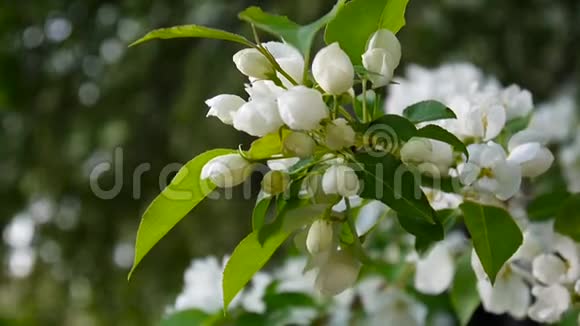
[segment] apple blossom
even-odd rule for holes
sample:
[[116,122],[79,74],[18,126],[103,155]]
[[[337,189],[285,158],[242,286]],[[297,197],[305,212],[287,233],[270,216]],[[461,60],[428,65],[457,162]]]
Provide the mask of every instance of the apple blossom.
[[276,131],[284,124],[280,117],[277,105],[275,101],[266,99],[258,99],[245,103],[234,115],[233,126],[238,130],[243,131],[251,135],[260,137]]
[[204,165],[201,172],[201,179],[209,179],[217,186],[221,188],[229,188],[243,183],[249,176],[253,170],[253,165],[239,154],[226,154],[228,155],[217,156]]
[[519,191],[521,183],[521,168],[516,164],[507,160],[506,153],[500,145],[492,142],[484,144],[473,144],[468,146],[469,157],[469,161],[459,166],[459,177],[462,183],[473,187],[474,189],[494,194],[499,200],[505,200],[511,197]]
[[[304,59],[299,51],[292,46],[286,43],[272,41],[270,42],[262,43],[262,46],[270,52],[276,61],[284,71],[298,83],[301,82],[305,64]],[[277,77],[281,80],[283,85],[287,88],[293,86],[291,82],[279,72],[277,72]]]
[[288,135],[287,135],[283,142],[283,150],[286,155],[292,156],[296,156],[301,158],[305,158],[311,156],[314,152],[316,145],[313,139],[308,135],[304,133],[300,132],[292,132]]
[[535,303],[529,308],[528,314],[530,318],[538,322],[547,323],[554,323],[559,321],[564,313],[568,310],[571,304],[571,299],[569,291],[564,286],[557,284],[546,287],[540,286],[533,286],[532,293],[536,299]]
[[241,97],[234,95],[226,94],[222,94],[209,99],[205,102],[210,108],[206,116],[214,116],[221,120],[224,124],[233,125],[233,117],[235,113],[240,107],[246,103]]
[[274,69],[272,65],[265,56],[256,49],[252,48],[247,48],[239,51],[233,56],[233,60],[238,70],[248,77],[252,77],[258,79],[267,79],[273,75]]
[[369,40],[366,47],[366,51],[362,56],[363,66],[370,72],[368,76],[369,80],[373,83],[373,87],[375,88],[387,85],[392,78],[394,71],[399,64],[401,56],[401,47],[399,42],[395,35],[390,31],[386,29],[380,29],[373,34]]
[[521,168],[522,176],[527,177],[536,177],[546,172],[552,164],[554,160],[553,154],[545,147],[539,143],[533,142],[535,143],[526,143],[518,146],[511,150],[508,157],[508,161],[519,164]]
[[284,123],[294,130],[311,130],[318,127],[321,120],[329,116],[329,112],[327,107],[322,98],[322,96],[318,91],[302,86],[296,86],[283,93],[278,99],[279,113],[281,118]]
[[335,42],[320,50],[316,55],[312,63],[312,73],[314,78],[324,91],[331,94],[339,95],[348,91],[353,86],[354,78],[354,68],[347,54],[342,50],[337,42]]
[[278,170],[272,170],[265,174],[262,183],[262,188],[265,193],[273,195],[276,195],[284,192],[290,182],[290,178],[288,174],[282,171]]
[[354,145],[356,135],[353,129],[344,118],[339,118],[334,120],[326,126],[326,137],[325,142],[327,147],[332,150],[338,150],[349,147]]
[[331,165],[325,172],[322,178],[322,188],[325,194],[337,194],[341,196],[352,196],[358,194],[360,187],[360,182],[354,170],[350,167],[346,165]]
[[516,85],[512,85],[502,91],[501,96],[501,100],[505,108],[506,112],[507,120],[527,116],[533,108],[533,101],[531,93],[527,90],[523,89]]
[[331,222],[325,220],[319,219],[312,223],[308,232],[306,240],[306,246],[310,254],[314,255],[331,250],[334,242],[333,235],[333,227]]

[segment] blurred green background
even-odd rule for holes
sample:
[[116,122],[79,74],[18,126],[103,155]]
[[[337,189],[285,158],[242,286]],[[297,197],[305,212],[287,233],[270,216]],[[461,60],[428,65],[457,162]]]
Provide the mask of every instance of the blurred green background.
[[[132,246],[141,213],[171,177],[164,169],[168,164],[183,163],[204,150],[216,147],[234,147],[251,142],[249,137],[223,125],[216,119],[206,119],[205,99],[221,93],[242,94],[245,79],[235,68],[230,57],[240,48],[236,45],[212,40],[179,40],[156,42],[129,49],[128,44],[152,28],[189,23],[203,24],[249,35],[249,28],[236,19],[237,12],[253,4],[305,24],[330,9],[335,1],[317,0],[274,1],[176,0],[125,0],[113,1],[87,0],[1,1],[0,5],[0,223],[3,230],[2,265],[0,280],[0,325],[154,325],[181,289],[185,267],[194,256],[227,254],[250,229],[249,213],[253,204],[236,194],[234,200],[204,201],[149,254],[128,284],[126,276],[132,260]],[[407,25],[399,35],[403,46],[403,62],[434,66],[449,61],[471,61],[506,84],[516,83],[531,90],[537,103],[579,79],[580,47],[580,3],[576,0],[411,0],[407,13]],[[110,199],[99,198],[90,188],[90,173],[104,162],[115,162],[122,167],[103,172],[98,180],[101,189],[112,190]],[[151,167],[139,177],[132,175],[138,167]]]

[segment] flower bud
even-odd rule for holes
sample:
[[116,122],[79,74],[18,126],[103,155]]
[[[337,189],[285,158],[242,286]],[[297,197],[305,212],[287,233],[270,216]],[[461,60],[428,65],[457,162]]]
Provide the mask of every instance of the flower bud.
[[354,78],[354,68],[347,54],[340,48],[338,43],[336,42],[320,50],[316,55],[312,64],[312,74],[317,83],[328,93],[338,95],[348,91],[353,86]]
[[554,160],[553,154],[545,147],[538,143],[527,143],[518,146],[513,149],[508,157],[508,161],[521,165],[522,176],[527,177],[535,177],[541,175],[549,169]]
[[417,137],[413,137],[407,142],[403,146],[400,150],[401,160],[406,163],[420,163],[424,162],[429,161],[433,153],[432,152],[433,148],[431,143],[429,139]]
[[360,185],[358,177],[353,169],[345,165],[331,165],[325,172],[322,179],[322,187],[325,194],[337,194],[344,197],[357,195],[360,189]]
[[329,149],[334,150],[339,150],[343,148],[353,146],[355,142],[355,132],[351,126],[349,126],[347,121],[343,118],[339,118],[332,121],[333,122],[326,127],[326,145]]
[[331,249],[333,245],[333,228],[332,224],[328,221],[322,220],[320,219],[313,222],[308,232],[306,242],[306,246],[310,254],[316,255],[322,252],[325,252]]
[[283,122],[280,117],[277,106],[275,101],[266,99],[257,99],[244,104],[234,115],[233,126],[237,129],[245,132],[251,135],[260,137],[278,130],[283,124]]
[[239,154],[229,154],[220,156],[214,158],[204,165],[201,172],[201,179],[210,179],[217,187],[224,188],[232,187],[243,183],[247,177],[251,174],[253,165]]
[[226,94],[222,94],[209,99],[205,102],[210,108],[206,116],[214,116],[221,120],[224,124],[233,125],[233,115],[240,107],[246,103],[241,97],[234,95]]
[[290,178],[288,174],[282,171],[278,170],[268,171],[264,177],[262,181],[262,190],[267,193],[272,195],[276,195],[284,192],[286,189],[290,181]]
[[315,287],[322,295],[329,296],[334,296],[353,286],[357,280],[361,265],[352,255],[344,251],[338,251],[330,254],[328,258],[320,267],[315,283]]
[[372,35],[366,47],[366,51],[362,56],[363,65],[370,73],[368,77],[375,88],[387,85],[392,78],[394,71],[399,64],[401,57],[401,47],[399,42],[395,35],[390,31],[386,29],[380,29]]
[[311,137],[304,133],[300,132],[292,132],[284,139],[283,146],[283,151],[286,156],[293,156],[303,158],[311,157],[314,152],[316,145],[314,141]]
[[270,77],[274,74],[274,70],[271,64],[265,56],[256,49],[252,48],[247,48],[239,51],[233,56],[233,60],[238,70],[247,76],[259,79],[266,79]]
[[311,199],[315,203],[333,203],[338,201],[340,197],[336,194],[327,194],[323,191],[322,186],[322,176],[319,174],[309,174],[304,180],[302,184],[303,189],[307,197]]
[[[263,43],[262,44],[272,55],[276,61],[284,71],[299,84],[302,80],[304,69],[304,59],[299,50],[286,43],[272,41]],[[281,81],[285,88],[289,88],[293,86],[289,80],[279,72],[277,72],[277,76]]]
[[278,98],[278,105],[281,118],[286,125],[295,130],[311,130],[317,128],[321,120],[329,116],[329,112],[322,98],[322,96],[318,91],[302,86],[296,86],[287,91]]

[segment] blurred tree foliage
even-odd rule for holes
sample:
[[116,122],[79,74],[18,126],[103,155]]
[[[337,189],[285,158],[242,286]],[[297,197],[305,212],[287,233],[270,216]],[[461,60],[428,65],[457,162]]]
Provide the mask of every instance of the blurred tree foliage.
[[[0,323],[22,325],[154,325],[181,287],[184,270],[193,256],[228,253],[250,228],[248,216],[237,212],[249,212],[252,204],[235,191],[234,200],[205,201],[157,246],[139,268],[130,284],[126,280],[128,255],[142,211],[171,176],[160,174],[169,163],[184,162],[208,148],[247,145],[251,138],[223,127],[215,119],[206,119],[205,99],[221,93],[242,94],[243,76],[236,71],[230,58],[239,46],[210,40],[181,40],[156,42],[128,50],[126,45],[151,28],[188,23],[204,24],[250,35],[249,28],[237,20],[236,13],[251,4],[307,22],[331,8],[333,0],[259,1],[193,0],[185,1],[123,0],[110,2],[97,0],[50,0],[42,1],[3,1],[0,5],[0,225],[4,230],[16,214],[47,215],[37,220],[33,242],[37,258],[31,276],[17,279],[9,271],[9,245],[0,250],[4,264],[0,278]],[[405,62],[431,66],[452,60],[472,61],[507,83],[515,82],[533,91],[537,103],[577,77],[580,60],[580,3],[576,0],[458,0],[414,1],[408,6],[407,25],[401,33]],[[104,173],[98,180],[102,189],[120,188],[113,199],[100,199],[90,190],[89,174],[98,163],[113,160],[123,168]],[[137,178],[132,173],[143,163],[150,163],[150,169]]]

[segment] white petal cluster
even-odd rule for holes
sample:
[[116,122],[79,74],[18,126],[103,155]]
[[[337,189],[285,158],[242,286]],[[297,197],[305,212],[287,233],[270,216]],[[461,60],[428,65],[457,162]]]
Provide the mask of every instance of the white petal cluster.
[[450,145],[439,141],[425,138],[413,137],[402,146],[400,153],[402,161],[408,164],[416,166],[420,169],[421,172],[436,176],[446,176],[453,162],[453,152]]
[[371,73],[367,76],[372,83],[374,88],[382,87],[388,84],[392,78],[394,71],[400,63],[401,55],[401,46],[399,41],[395,35],[390,31],[386,29],[380,29],[373,34],[366,45],[366,50],[362,57],[363,66]]
[[326,126],[326,137],[325,142],[327,147],[332,150],[338,150],[352,146],[355,144],[355,139],[356,135],[353,129],[344,118],[339,118],[334,120]]
[[279,113],[277,104],[275,101],[267,99],[257,99],[246,103],[240,107],[234,116],[233,125],[238,130],[243,131],[251,135],[260,137],[276,131],[284,124]]
[[225,155],[219,156],[211,160],[202,168],[201,175],[201,179],[209,179],[217,186],[221,188],[229,188],[243,183],[253,171],[253,165],[239,154],[229,154]]
[[545,143],[543,135],[531,130],[524,130],[511,137],[508,147],[510,151],[508,158],[509,161],[518,164],[521,168],[522,176],[527,177],[536,177],[546,172],[551,166],[554,160],[554,157],[550,150],[544,146]]
[[524,234],[524,242],[520,248],[498,273],[495,284],[491,285],[475,252],[472,255],[472,266],[478,278],[478,290],[485,309],[490,312],[498,314],[507,313],[518,319],[528,317],[540,323],[554,323],[559,321],[563,315],[570,307],[573,288],[580,281],[580,247],[571,239],[553,232],[552,222],[530,224]]
[[238,110],[242,106],[246,103],[241,97],[234,95],[227,94],[223,94],[214,97],[205,101],[210,108],[206,116],[214,116],[216,117],[225,124],[232,125],[233,123],[234,115]]
[[338,164],[336,165],[331,165],[325,172],[322,178],[322,188],[325,194],[337,194],[341,196],[346,197],[357,195],[360,189],[360,183],[358,177],[353,169],[346,165]]
[[473,144],[468,146],[469,160],[458,167],[460,180],[464,184],[472,187],[479,191],[490,193],[495,195],[498,199],[503,200],[509,199],[519,191],[521,183],[521,169],[519,165],[508,160],[504,149],[499,145],[493,142],[489,142],[485,144]]
[[354,80],[354,68],[348,56],[340,47],[338,43],[334,43],[319,51],[315,57],[312,64],[312,73],[316,81],[324,91],[330,94],[339,95],[346,92],[352,88]]
[[322,98],[322,94],[316,90],[308,88],[304,86],[296,86],[291,88],[280,96],[278,99],[279,110],[281,118],[285,124],[294,130],[312,130],[318,127],[322,119],[328,118],[329,112],[327,107]]

